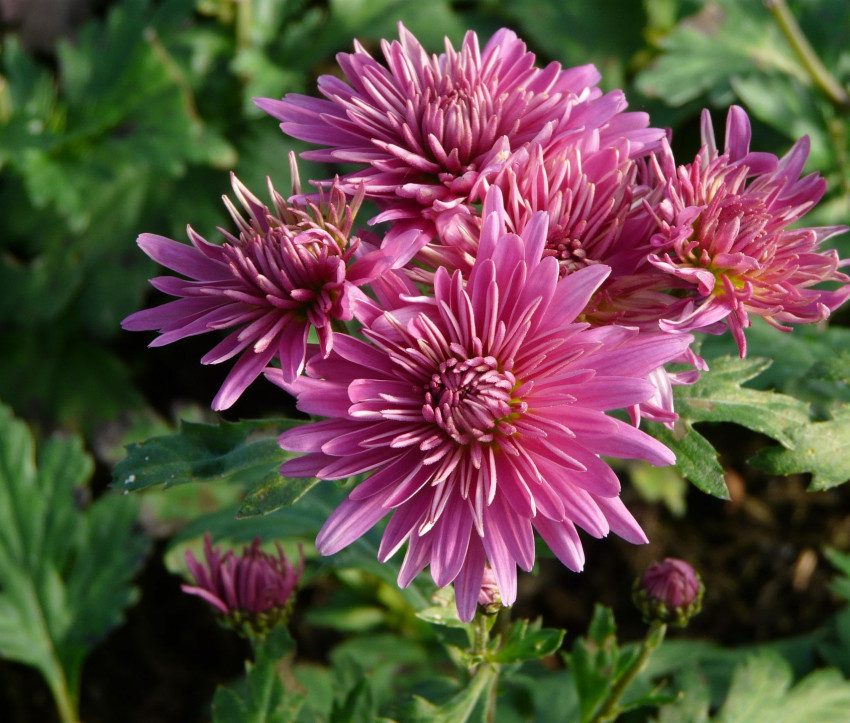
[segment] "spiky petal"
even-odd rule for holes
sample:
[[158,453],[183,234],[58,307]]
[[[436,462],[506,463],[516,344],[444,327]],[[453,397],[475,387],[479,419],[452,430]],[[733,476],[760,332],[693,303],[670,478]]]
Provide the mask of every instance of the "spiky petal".
[[[479,179],[498,170],[511,152],[536,138],[601,125],[597,116],[619,113],[617,96],[610,94],[602,104],[602,92],[595,86],[601,77],[592,64],[563,70],[556,62],[541,69],[516,34],[508,29],[498,30],[481,51],[476,33],[468,31],[458,51],[446,40],[444,54],[428,55],[420,43],[403,25],[399,24],[399,41],[382,41],[385,66],[355,42],[355,52],[336,56],[346,81],[327,74],[318,80],[324,100],[291,93],[282,100],[258,99],[257,105],[280,121],[284,133],[325,148],[304,153],[303,157],[318,161],[362,164],[366,167],[342,179],[350,190],[360,181],[385,212],[379,218],[384,221],[420,217],[424,212],[445,210],[468,200]],[[645,137],[646,114],[621,114],[611,122],[612,132],[629,135],[637,149],[652,140]]]
[[492,570],[504,605],[512,605],[516,596],[516,565],[528,570],[534,562],[534,529],[570,569],[581,570],[584,560],[576,525],[597,537],[613,532],[637,544],[646,538],[619,498],[619,481],[601,456],[645,459],[656,465],[670,464],[675,458],[667,448],[631,426],[607,415],[606,411],[638,404],[655,396],[656,388],[646,377],[665,362],[682,354],[691,340],[687,335],[641,334],[635,329],[613,326],[594,328],[574,321],[609,270],[603,265],[588,266],[560,280],[557,260],[543,256],[547,221],[543,213],[531,220],[522,236],[506,232],[502,193],[496,187],[487,194],[477,259],[468,277],[439,268],[434,278],[434,297],[413,298],[408,305],[371,317],[363,332],[368,341],[339,336],[329,357],[314,356],[307,364],[307,375],[289,384],[274,370],[267,375],[297,397],[299,409],[328,419],[285,432],[280,438],[282,448],[307,454],[283,464],[282,475],[339,479],[371,471],[327,521],[316,540],[320,553],[331,554],[350,544],[385,516],[391,515],[378,555],[384,560],[408,543],[398,582],[404,587],[427,566],[439,587],[454,583],[459,614],[464,621],[473,617],[487,563]]
[[[745,110],[733,105],[727,117],[724,153],[718,151],[708,111],[702,116],[702,146],[693,163],[675,168],[669,149],[658,163],[659,172],[667,177],[666,198],[655,210],[659,231],[653,236],[650,262],[673,277],[673,284],[690,292],[677,315],[663,323],[664,328],[713,331],[725,324],[731,331],[743,357],[746,353],[745,328],[749,327],[751,313],[788,332],[788,323],[812,323],[821,321],[850,296],[850,278],[837,270],[843,264],[834,250],[818,251],[823,241],[848,229],[844,226],[791,228],[822,198],[827,184],[816,173],[799,178],[810,148],[807,136],[798,141],[783,158],[750,151],[751,129]],[[812,287],[826,281],[839,282],[843,286],[832,291]]]
[[316,329],[323,354],[329,354],[332,343],[331,322],[351,319],[355,288],[395,265],[404,263],[416,251],[415,232],[400,240],[401,255],[394,256],[391,249],[374,249],[356,260],[360,238],[351,235],[353,221],[362,194],[349,206],[339,186],[332,186],[326,203],[289,204],[270,186],[272,210],[265,206],[233,175],[233,190],[248,216],[247,221],[226,196],[225,203],[239,229],[237,236],[222,230],[226,242],[212,245],[189,227],[190,246],[155,234],[142,234],[137,241],[145,253],[160,264],[188,278],[165,276],[150,280],[155,288],[180,299],[130,315],[121,325],[128,330],[157,330],[161,333],[150,346],[162,346],[186,337],[214,331],[234,330],[200,360],[205,364],[216,364],[240,356],[213,401],[213,409],[228,409],[273,359],[279,359],[283,376],[292,381],[303,369],[309,330]]

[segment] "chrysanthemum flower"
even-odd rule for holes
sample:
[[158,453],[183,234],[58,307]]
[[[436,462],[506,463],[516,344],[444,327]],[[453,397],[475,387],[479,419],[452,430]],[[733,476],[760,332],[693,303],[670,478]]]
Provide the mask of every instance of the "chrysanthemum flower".
[[204,537],[205,562],[199,562],[191,551],[186,553],[186,561],[196,585],[181,585],[183,592],[200,597],[215,608],[225,622],[243,634],[262,635],[288,617],[294,601],[294,592],[304,570],[303,552],[297,567],[287,558],[280,544],[276,542],[277,556],[271,555],[260,549],[261,539],[257,538],[239,554],[229,551],[223,554],[219,547],[213,547],[211,536],[207,533]]
[[279,359],[284,378],[291,381],[302,371],[309,330],[315,328],[323,354],[328,354],[332,344],[331,322],[351,319],[355,286],[365,283],[387,269],[405,263],[416,252],[415,231],[398,240],[400,255],[393,248],[374,249],[355,261],[360,239],[350,236],[354,217],[362,197],[361,193],[350,206],[337,184],[330,189],[326,203],[289,204],[270,186],[272,209],[267,208],[233,175],[233,191],[249,216],[247,221],[225,196],[225,205],[239,228],[238,237],[220,229],[226,240],[220,245],[209,243],[189,226],[188,233],[192,246],[153,234],[142,234],[137,242],[149,257],[188,278],[165,276],[150,280],[155,289],[182,298],[129,316],[121,325],[128,330],[157,330],[161,333],[150,346],[162,346],[191,335],[236,328],[200,360],[205,364],[218,364],[241,354],[211,405],[217,410],[229,408],[274,358]]
[[[325,100],[291,93],[282,100],[257,99],[258,106],[282,122],[281,127],[286,134],[327,148],[303,153],[304,158],[325,162],[363,164],[367,167],[343,178],[349,191],[364,182],[368,194],[386,211],[378,218],[384,221],[420,217],[424,209],[446,209],[466,200],[481,176],[498,169],[512,151],[539,136],[598,125],[618,101],[613,95],[600,105],[599,73],[591,64],[564,70],[555,62],[542,69],[534,66],[535,57],[513,31],[501,28],[480,51],[476,33],[467,33],[459,51],[446,40],[445,54],[429,56],[415,37],[400,23],[400,41],[381,42],[386,65],[379,63],[357,42],[354,53],[336,56],[347,82],[330,75],[320,77],[318,85]],[[628,134],[637,146],[643,142],[646,114],[622,114],[610,123],[613,132]]]
[[428,565],[436,585],[454,584],[459,616],[471,620],[482,586],[485,562],[492,568],[503,604],[512,605],[516,596],[516,564],[528,571],[534,562],[534,529],[567,567],[580,571],[584,561],[576,525],[598,538],[612,531],[634,543],[646,542],[644,534],[619,498],[619,480],[600,455],[645,459],[658,466],[675,460],[670,450],[634,427],[607,415],[605,411],[637,404],[654,396],[657,388],[644,377],[685,350],[692,338],[677,334],[639,334],[636,329],[613,326],[594,328],[574,321],[609,270],[603,265],[588,266],[560,280],[557,260],[543,256],[547,222],[545,214],[535,215],[521,236],[506,232],[502,194],[496,187],[487,194],[477,260],[468,278],[439,268],[434,278],[434,296],[412,299],[409,305],[374,317],[362,331],[369,342],[339,335],[328,358],[314,357],[307,364],[307,375],[289,384],[274,370],[268,376],[296,396],[300,410],[329,419],[284,432],[279,441],[285,450],[307,453],[284,464],[280,471],[287,476],[338,479],[371,472],[327,520],[315,543],[322,554],[333,554],[354,541],[385,516],[391,515],[380,546],[379,557],[384,561],[408,542],[398,584],[405,586]]
[[[655,210],[660,231],[651,239],[655,249],[648,259],[659,269],[672,275],[676,287],[692,290],[681,313],[663,323],[664,328],[713,331],[724,323],[731,331],[743,357],[747,351],[744,330],[751,324],[749,314],[758,315],[780,330],[789,331],[788,323],[811,323],[821,321],[850,296],[849,277],[837,270],[843,264],[835,251],[818,251],[821,242],[848,229],[843,226],[791,228],[822,198],[827,184],[815,173],[799,179],[809,151],[808,137],[802,138],[781,160],[770,154],[750,152],[751,127],[745,111],[734,105],[728,112],[724,153],[717,150],[709,113],[702,112],[702,148],[693,163],[675,168],[669,150],[659,162],[659,172],[667,178],[667,197]],[[827,280],[844,284],[838,291],[828,291],[811,287]]]

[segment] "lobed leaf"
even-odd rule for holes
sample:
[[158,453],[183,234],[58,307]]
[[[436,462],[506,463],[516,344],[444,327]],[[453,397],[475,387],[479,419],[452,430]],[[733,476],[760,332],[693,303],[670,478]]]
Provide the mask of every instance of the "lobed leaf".
[[94,466],[78,438],[54,438],[43,445],[36,459],[34,439],[26,425],[14,418],[7,406],[0,409],[0,610],[0,655],[34,666],[45,677],[64,716],[73,716],[82,663],[89,650],[121,621],[123,610],[135,600],[136,592],[130,584],[147,551],[148,541],[134,529],[137,508],[127,500],[107,495],[82,510],[75,505],[78,491],[85,486]]
[[844,405],[833,410],[831,419],[812,423],[790,431],[790,449],[770,448],[763,449],[751,459],[750,463],[757,467],[774,474],[785,475],[797,473],[812,473],[812,480],[809,490],[825,490],[850,480],[850,459],[846,452],[850,443],[850,406]]
[[[285,499],[277,482],[280,477],[279,467],[288,456],[278,445],[275,437],[250,438],[253,433],[275,433],[301,423],[299,420],[279,419],[235,423],[225,422],[219,425],[182,422],[177,432],[127,446],[127,457],[116,465],[113,474],[113,485],[123,490],[132,491],[155,485],[171,486],[191,482],[227,481],[254,486],[258,489],[248,507],[262,505],[263,490],[274,491],[274,500]],[[300,494],[290,491],[289,498],[297,499]],[[261,511],[270,512],[273,507],[266,504]]]

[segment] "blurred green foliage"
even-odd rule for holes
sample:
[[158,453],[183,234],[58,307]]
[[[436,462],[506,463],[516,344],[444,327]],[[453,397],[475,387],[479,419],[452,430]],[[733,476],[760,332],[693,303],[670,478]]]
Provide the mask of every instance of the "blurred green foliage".
[[[232,170],[261,196],[268,175],[280,190],[289,187],[287,152],[305,150],[258,110],[251,99],[313,92],[318,75],[334,72],[333,54],[350,50],[354,37],[378,54],[380,38],[393,38],[399,19],[436,53],[447,35],[456,47],[470,28],[484,38],[508,24],[538,53],[540,62],[595,63],[603,73],[603,89],[624,88],[632,108],[649,111],[654,126],[671,126],[681,163],[698,145],[698,114],[703,105],[713,109],[717,127],[727,105],[740,102],[754,119],[753,148],[782,154],[804,133],[812,140],[809,168],[825,174],[831,189],[809,223],[844,224],[850,217],[850,110],[839,92],[850,82],[850,2],[795,0],[789,7],[828,75],[818,75],[762,0],[295,0],[118,0],[46,55],[25,49],[12,31],[3,35],[0,60],[0,398],[41,429],[70,428],[88,435],[129,408],[146,415],[152,389],[138,384],[153,357],[136,358],[125,346],[119,320],[149,303],[147,278],[158,272],[133,243],[143,230],[183,240],[187,222],[210,239],[227,221],[220,199]],[[55,440],[42,447],[38,470],[32,461],[33,435],[5,411],[0,431],[5,475],[0,492],[15,499],[0,510],[23,509],[55,550],[35,564],[25,556],[2,570],[3,652],[41,668],[46,677],[76,685],[83,654],[115,624],[134,593],[127,582],[144,549],[143,539],[130,533],[131,514],[113,498],[78,511],[71,492],[87,481],[92,465],[78,440]],[[299,704],[306,719],[367,720],[392,709],[399,689],[420,695],[410,715],[481,717],[494,680],[484,675],[469,689],[450,678],[452,665],[413,613],[427,607],[433,586],[419,579],[402,592],[394,585],[399,563],[378,564],[375,530],[344,551],[316,566],[306,576],[332,575],[345,584],[315,621],[348,633],[366,633],[335,648],[328,666],[300,665],[288,689],[274,676],[275,662],[292,644],[283,634],[259,654],[242,687],[218,693],[216,717],[225,721],[289,712]],[[715,450],[691,425],[731,420],[771,436],[781,444],[758,455],[757,463],[776,473],[813,472],[816,486],[836,485],[850,476],[847,463],[850,330],[799,329],[791,336],[757,325],[748,334],[751,355],[775,359],[774,365],[731,360],[729,338],[707,339],[702,350],[716,371],[694,387],[680,388],[681,427],[656,434],[677,448],[680,472],[706,491],[722,497],[727,491]],[[179,542],[207,532],[242,540],[288,534],[288,541],[310,542],[344,492],[331,482],[316,486],[295,509],[284,506],[306,492],[310,482],[279,479],[280,450],[258,425],[192,425],[133,449],[115,477],[126,488],[227,478],[255,495],[200,518],[194,506]],[[848,688],[835,671],[811,672],[816,654],[849,675],[850,616],[845,611],[817,632],[778,652],[731,651],[683,641],[663,645],[626,700],[641,701],[659,681],[688,694],[662,711],[660,720],[707,720],[712,710],[723,720],[756,720],[746,706],[759,699],[772,720],[802,720],[793,711],[817,711],[818,720],[839,720],[848,705]],[[600,610],[589,635],[573,646],[567,673],[534,662],[536,645],[549,654],[561,643],[562,631],[518,630],[500,661],[500,720],[550,720],[554,700],[563,714],[592,715],[614,667],[635,651],[618,645],[611,612]],[[74,528],[75,564],[56,546],[61,532]],[[327,177],[327,171],[303,162],[302,179]],[[114,549],[123,565],[86,560]],[[49,630],[35,630],[31,617],[42,605]],[[834,240],[843,256],[850,256],[847,236]],[[837,589],[847,593],[847,560]],[[19,543],[3,525],[8,550]],[[298,685],[316,692],[301,702]]]
[[[261,194],[267,175],[283,190],[289,186],[286,152],[306,147],[282,135],[273,119],[263,116],[251,99],[312,92],[317,75],[334,71],[333,54],[350,49],[354,37],[378,53],[380,39],[393,37],[401,20],[433,51],[441,50],[444,35],[457,45],[469,28],[485,39],[500,26],[511,25],[545,61],[556,60],[568,65],[593,62],[603,71],[603,88],[624,87],[633,107],[647,109],[655,125],[670,125],[684,145],[693,141],[699,108],[742,102],[756,120],[754,147],[781,152],[799,135],[809,133],[812,143],[811,167],[824,173],[832,184],[829,198],[816,213],[819,223],[839,223],[850,217],[850,144],[846,131],[847,109],[822,90],[761,0],[606,0],[596,3],[543,0],[484,0],[417,2],[406,0],[121,0],[109,4],[104,17],[91,20],[71,38],[61,40],[50,58],[32,54],[10,32],[4,36],[0,58],[0,286],[0,397],[45,427],[70,426],[90,434],[98,423],[116,418],[122,410],[142,407],[150,391],[134,384],[147,362],[126,356],[119,320],[145,305],[154,266],[132,243],[142,230],[183,239],[187,223],[214,239],[216,226],[228,224],[220,201],[230,169]],[[825,0],[799,0],[790,7],[837,84],[846,84],[850,70],[850,5]],[[302,167],[303,179],[328,175],[306,162]]]

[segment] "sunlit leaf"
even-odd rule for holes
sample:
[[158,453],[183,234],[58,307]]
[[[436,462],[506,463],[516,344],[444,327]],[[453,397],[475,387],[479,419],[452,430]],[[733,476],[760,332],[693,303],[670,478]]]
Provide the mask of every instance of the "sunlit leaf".
[[794,429],[790,431],[790,449],[772,448],[763,449],[750,461],[753,465],[772,473],[782,475],[811,472],[813,476],[810,490],[821,490],[836,486],[850,480],[850,456],[846,453],[850,445],[850,406],[845,405],[835,409],[832,413],[832,418],[826,421],[816,422]]
[[814,720],[823,723],[845,723],[850,705],[850,683],[843,678],[839,672],[833,669],[814,671],[792,687],[793,676],[790,664],[776,653],[765,650],[753,655],[743,664],[736,669],[727,699],[716,718],[719,723],[807,723]]

